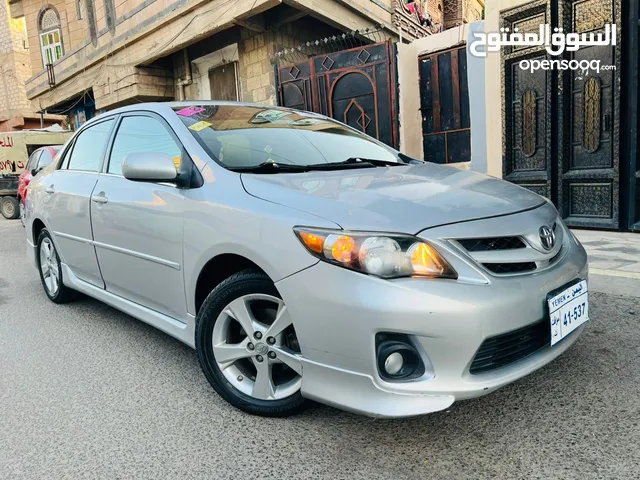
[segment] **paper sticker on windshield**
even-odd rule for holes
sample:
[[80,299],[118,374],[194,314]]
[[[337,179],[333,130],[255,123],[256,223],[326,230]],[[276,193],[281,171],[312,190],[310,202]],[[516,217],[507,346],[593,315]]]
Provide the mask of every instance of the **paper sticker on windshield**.
[[176,112],[178,115],[185,116],[189,117],[205,111],[205,108],[195,106],[191,106],[182,109]]
[[198,132],[205,129],[206,128],[211,126],[212,124],[208,122],[204,121],[200,121],[188,127],[190,129],[194,131]]

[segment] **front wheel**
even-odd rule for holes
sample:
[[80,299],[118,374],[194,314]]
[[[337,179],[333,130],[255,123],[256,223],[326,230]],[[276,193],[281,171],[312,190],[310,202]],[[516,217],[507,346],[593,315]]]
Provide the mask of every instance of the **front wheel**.
[[196,328],[196,346],[200,363],[205,375],[215,390],[232,405],[248,413],[265,416],[289,416],[302,410],[306,403],[300,392],[302,381],[302,366],[300,350],[290,314],[273,283],[265,274],[252,271],[244,271],[231,276],[215,288],[209,295],[198,312]]
[[7,196],[0,199],[0,211],[6,219],[14,219],[18,218],[19,214],[19,207],[17,199],[13,197]]

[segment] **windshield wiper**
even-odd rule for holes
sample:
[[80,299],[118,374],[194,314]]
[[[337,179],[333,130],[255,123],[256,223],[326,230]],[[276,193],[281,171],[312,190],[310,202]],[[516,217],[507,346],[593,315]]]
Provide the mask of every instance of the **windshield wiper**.
[[229,170],[240,173],[264,173],[268,174],[285,173],[290,173],[305,172],[309,170],[306,166],[290,164],[283,164],[270,161],[253,166],[248,166],[229,168]]
[[321,164],[313,164],[306,166],[310,169],[316,170],[340,168],[368,168],[382,166],[402,166],[407,164],[399,162],[358,157],[352,157],[340,162],[333,162]]

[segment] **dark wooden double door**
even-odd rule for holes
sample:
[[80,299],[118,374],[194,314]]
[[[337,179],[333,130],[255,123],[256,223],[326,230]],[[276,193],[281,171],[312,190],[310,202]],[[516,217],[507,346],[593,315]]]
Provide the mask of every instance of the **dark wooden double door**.
[[395,66],[395,47],[389,41],[311,57],[308,61],[277,68],[279,105],[315,112],[334,118],[355,128],[395,148],[398,146],[396,117]]
[[[635,195],[629,187],[636,176],[636,165],[629,165],[629,157],[621,157],[621,134],[626,125],[620,109],[626,92],[621,86],[623,25],[621,0],[538,0],[501,13],[501,26],[513,30],[517,27],[521,33],[538,32],[540,24],[551,24],[552,28],[563,27],[565,32],[586,33],[603,32],[606,24],[617,24],[618,46],[583,46],[576,52],[566,52],[560,57],[550,57],[543,47],[506,47],[502,59],[504,87],[503,138],[503,173],[505,178],[552,199],[569,226],[617,229],[629,227],[627,214]],[[600,61],[601,70],[524,70],[519,66],[522,60],[555,60]]]

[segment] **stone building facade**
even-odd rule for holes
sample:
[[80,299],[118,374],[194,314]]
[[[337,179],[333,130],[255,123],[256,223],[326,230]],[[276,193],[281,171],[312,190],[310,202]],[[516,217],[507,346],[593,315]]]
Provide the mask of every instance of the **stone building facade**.
[[27,95],[37,108],[52,112],[71,113],[73,123],[78,125],[99,111],[135,102],[219,98],[268,103],[275,103],[276,82],[272,57],[276,52],[324,37],[368,28],[379,32],[378,39],[398,38],[393,22],[394,0],[226,0],[46,0],[10,0],[13,5],[18,5],[27,28],[30,51],[31,74],[26,83]]
[[[41,127],[40,116],[35,110],[27,97],[25,83],[31,74],[29,44],[24,17],[12,18],[10,5],[6,2],[0,10],[0,131],[20,130],[27,128],[37,128]],[[62,117],[48,115],[43,118],[45,126],[62,121]]]

